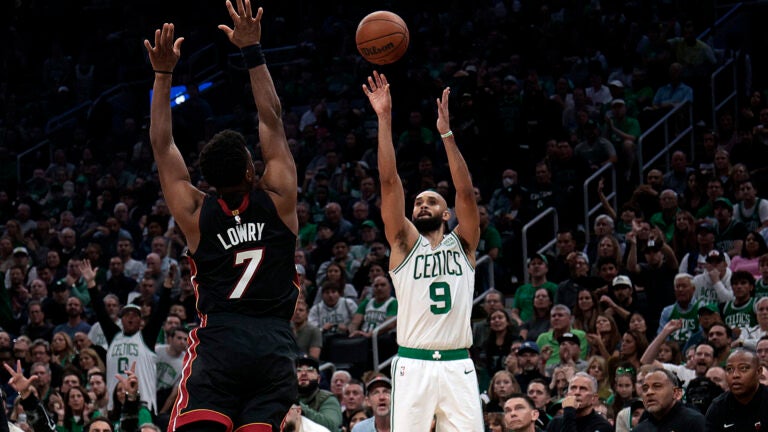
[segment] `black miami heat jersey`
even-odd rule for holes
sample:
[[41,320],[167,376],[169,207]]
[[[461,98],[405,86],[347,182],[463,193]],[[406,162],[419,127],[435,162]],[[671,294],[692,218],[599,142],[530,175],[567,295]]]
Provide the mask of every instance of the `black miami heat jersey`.
[[197,310],[203,314],[222,312],[236,313],[260,317],[274,317],[289,320],[292,316],[298,295],[297,281],[294,260],[296,237],[280,218],[274,205],[267,193],[261,190],[254,190],[245,198],[238,209],[229,209],[224,201],[209,195],[204,199],[198,222],[201,236],[198,248],[191,256],[192,273],[197,299]]

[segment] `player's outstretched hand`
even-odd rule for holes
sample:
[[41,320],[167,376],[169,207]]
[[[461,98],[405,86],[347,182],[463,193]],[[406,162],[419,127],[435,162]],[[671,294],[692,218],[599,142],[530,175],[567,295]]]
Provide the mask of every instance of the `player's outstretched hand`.
[[154,47],[149,40],[144,39],[144,44],[147,50],[153,70],[157,71],[172,72],[178,62],[180,55],[180,48],[184,38],[180,37],[174,40],[174,24],[170,23],[165,23],[161,29],[155,30],[155,34]]
[[388,81],[384,74],[380,74],[376,71],[374,71],[372,76],[368,76],[368,84],[363,84],[362,87],[364,93],[368,98],[373,108],[377,115],[388,114],[391,112],[391,95]]
[[451,130],[450,127],[449,100],[450,91],[450,87],[446,87],[443,91],[441,97],[436,100],[437,107],[438,111],[438,117],[436,125],[438,132],[442,135],[447,133]]
[[237,11],[230,0],[226,0],[226,6],[233,23],[233,28],[222,24],[217,27],[224,32],[232,43],[239,48],[243,48],[249,46],[254,45],[260,42],[261,32],[261,18],[263,14],[263,9],[259,7],[254,17],[250,0],[236,0],[237,4]]

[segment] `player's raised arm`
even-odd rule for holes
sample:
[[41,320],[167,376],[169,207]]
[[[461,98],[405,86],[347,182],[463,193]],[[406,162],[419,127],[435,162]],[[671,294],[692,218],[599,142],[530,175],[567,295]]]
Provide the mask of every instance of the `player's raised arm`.
[[446,87],[443,91],[441,98],[437,99],[438,118],[436,123],[437,129],[444,144],[454,187],[456,191],[455,202],[455,209],[458,225],[455,229],[458,234],[466,243],[465,247],[470,258],[474,261],[474,253],[479,242],[480,233],[478,207],[475,199],[472,181],[467,165],[456,144],[454,136],[450,128],[449,115],[449,102],[450,88]]
[[385,229],[385,235],[391,246],[390,268],[394,268],[403,260],[418,236],[417,228],[404,216],[405,200],[403,186],[397,171],[394,146],[392,136],[392,105],[389,84],[385,76],[374,71],[373,76],[368,76],[368,84],[363,84],[362,88],[378,117],[378,166],[380,179],[382,200],[381,213]]
[[288,146],[281,117],[281,105],[270,74],[266,66],[260,42],[261,34],[261,20],[264,9],[258,8],[254,17],[250,0],[237,0],[237,11],[231,1],[227,0],[226,5],[233,22],[233,28],[223,25],[217,26],[226,34],[230,41],[240,49],[249,72],[252,91],[258,113],[260,145],[265,164],[265,171],[261,181],[263,187],[270,195],[280,214],[281,218],[294,233],[298,233],[298,222],[296,214],[297,192],[298,187],[295,162]]
[[180,48],[184,38],[174,38],[174,24],[164,23],[162,29],[155,30],[154,47],[148,39],[144,41],[155,75],[151,108],[150,138],[164,196],[172,214],[187,238],[191,248],[196,245],[199,238],[196,222],[196,215],[202,203],[203,194],[192,185],[187,167],[179,150],[173,141],[170,99],[170,92],[174,69],[180,57]]

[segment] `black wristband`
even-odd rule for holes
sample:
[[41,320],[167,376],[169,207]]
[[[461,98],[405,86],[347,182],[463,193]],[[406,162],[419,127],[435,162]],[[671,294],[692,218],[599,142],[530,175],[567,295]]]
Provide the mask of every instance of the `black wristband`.
[[153,70],[154,73],[161,74],[166,74],[170,75],[174,73],[171,71],[157,70]]
[[260,43],[255,44],[241,48],[241,54],[243,58],[245,64],[248,69],[254,68],[261,65],[265,64],[265,59]]

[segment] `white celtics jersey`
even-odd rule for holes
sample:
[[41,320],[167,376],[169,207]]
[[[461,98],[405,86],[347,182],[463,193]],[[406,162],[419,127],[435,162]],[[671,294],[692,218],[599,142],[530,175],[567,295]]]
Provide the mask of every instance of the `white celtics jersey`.
[[420,236],[416,244],[404,261],[395,269],[390,272],[398,299],[397,342],[402,347],[435,350],[469,348],[472,344],[472,335],[470,322],[473,298],[475,269],[470,263],[456,234],[451,231],[434,250],[426,237]]
[[[140,332],[137,332],[131,336],[127,336],[118,331],[109,347],[106,360],[107,374],[107,392],[111,396],[118,382],[116,374],[125,375],[125,371],[130,370],[132,363],[136,363],[135,373],[139,381],[140,398],[151,412],[156,412],[156,380],[157,370],[156,366],[157,358],[156,354],[147,347]],[[112,400],[110,396],[109,409],[112,409]]]

